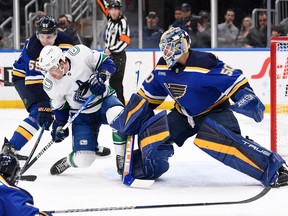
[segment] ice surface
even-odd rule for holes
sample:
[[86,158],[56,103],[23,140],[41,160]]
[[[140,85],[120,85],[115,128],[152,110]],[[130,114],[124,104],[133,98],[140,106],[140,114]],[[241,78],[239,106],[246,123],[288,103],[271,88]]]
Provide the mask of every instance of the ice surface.
[[[59,176],[51,176],[49,172],[50,168],[56,161],[70,153],[71,149],[71,136],[61,143],[54,143],[25,174],[38,175],[36,182],[19,182],[19,186],[29,191],[34,197],[35,205],[42,210],[57,210],[111,207],[138,206],[165,204],[183,204],[222,201],[236,201],[249,198],[260,192],[263,188],[259,182],[222,164],[195,147],[191,137],[181,148],[175,147],[175,155],[171,158],[169,171],[158,180],[148,189],[130,188],[123,185],[115,167],[115,156],[112,142],[111,129],[107,126],[102,126],[100,131],[99,142],[102,146],[110,147],[113,155],[103,158],[98,157],[91,167],[83,169],[70,169]],[[164,216],[219,215],[224,216],[287,215],[286,206],[287,201],[288,187],[273,189],[261,199],[247,204],[215,206],[184,207],[172,208],[142,209],[95,212],[54,214],[57,215],[85,215],[138,216]],[[255,141],[268,148],[270,143],[269,117],[267,113],[263,122],[257,124],[245,116],[237,115],[239,120],[243,135],[247,135]],[[24,109],[0,109],[1,113],[0,120],[0,142],[6,137],[10,139],[19,122],[28,115]],[[50,132],[45,131],[37,149],[35,155],[51,140]],[[38,132],[34,137],[20,152],[28,156],[38,136]]]

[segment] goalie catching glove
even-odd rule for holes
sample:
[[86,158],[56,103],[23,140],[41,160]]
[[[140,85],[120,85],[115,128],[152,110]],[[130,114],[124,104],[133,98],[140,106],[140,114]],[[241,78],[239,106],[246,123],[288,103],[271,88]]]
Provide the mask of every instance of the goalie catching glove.
[[[100,73],[96,72],[94,73],[92,73],[89,78],[90,90],[93,94],[97,96],[101,96],[105,93],[107,88],[105,84],[104,83],[103,77],[100,76]],[[105,78],[106,80],[106,77]]]
[[37,120],[40,126],[44,125],[45,123],[45,130],[49,130],[49,128],[52,123],[54,119],[54,115],[53,115],[51,107],[49,102],[42,102],[38,103],[38,115]]
[[260,122],[263,120],[264,116],[265,107],[258,97],[255,94],[252,90],[246,87],[237,91],[232,97],[232,100],[236,102],[235,103],[234,105],[230,106],[230,109],[238,113],[240,113],[254,119],[256,122]]
[[63,128],[66,123],[64,122],[62,122],[55,120],[52,125],[52,130],[51,134],[53,142],[54,142],[58,143],[63,141],[65,138],[69,136],[69,130],[67,127],[64,131]]

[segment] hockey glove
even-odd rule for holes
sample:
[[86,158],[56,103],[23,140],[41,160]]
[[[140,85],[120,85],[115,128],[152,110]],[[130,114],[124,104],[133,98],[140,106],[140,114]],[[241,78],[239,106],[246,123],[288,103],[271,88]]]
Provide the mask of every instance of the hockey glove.
[[105,93],[106,89],[106,86],[103,81],[98,72],[94,72],[96,73],[92,73],[90,77],[88,83],[89,81],[90,86],[90,90],[93,94],[97,96],[101,96]]
[[62,130],[63,126],[67,123],[56,121],[58,120],[55,120],[52,125],[52,133],[51,131],[52,140],[57,143],[62,142],[65,138],[69,136],[69,129],[67,128],[64,130]]
[[48,102],[41,102],[37,104],[38,106],[38,115],[37,120],[40,126],[43,126],[41,125],[45,124],[45,130],[49,130],[49,128],[52,123],[54,119],[54,114],[52,112],[52,108],[51,110],[50,103]]
[[234,111],[242,114],[254,119],[256,122],[260,122],[263,120],[264,116],[265,107],[258,97],[255,94],[252,90],[248,88],[244,88],[237,91],[234,96],[235,100],[236,101],[234,105],[230,106],[230,109]]

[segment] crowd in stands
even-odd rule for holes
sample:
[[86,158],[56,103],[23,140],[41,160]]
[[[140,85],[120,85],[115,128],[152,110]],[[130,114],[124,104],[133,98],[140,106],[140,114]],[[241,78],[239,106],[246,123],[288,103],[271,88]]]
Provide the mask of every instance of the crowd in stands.
[[[194,14],[190,4],[188,3],[184,3],[174,8],[174,22],[169,25],[166,30],[164,26],[159,25],[159,17],[157,11],[149,11],[146,15],[143,30],[143,48],[158,48],[160,38],[163,32],[171,27],[180,27],[188,32],[192,40],[191,48],[211,48],[211,37],[210,14],[208,11],[201,10],[198,14]],[[259,48],[267,47],[267,15],[263,12],[258,15],[258,22],[253,25],[251,15],[245,16],[242,20],[241,26],[237,26],[234,22],[234,20],[237,15],[233,9],[227,8],[226,12],[222,15],[223,19],[223,23],[219,21],[217,28],[217,47],[233,48],[237,47],[250,48],[254,47]],[[58,17],[59,31],[64,31],[72,36],[76,43],[83,43],[81,36],[78,32],[74,21],[72,15],[68,14],[63,14]],[[271,26],[271,36],[283,36],[288,34],[288,18],[284,18],[278,26]],[[0,48],[13,48],[13,41],[10,34],[6,33],[0,26]],[[39,11],[33,23],[36,28],[39,19],[46,13]],[[132,46],[139,43],[133,43],[133,39],[138,41],[138,34],[135,38],[131,35]],[[129,21],[129,17],[125,18]]]

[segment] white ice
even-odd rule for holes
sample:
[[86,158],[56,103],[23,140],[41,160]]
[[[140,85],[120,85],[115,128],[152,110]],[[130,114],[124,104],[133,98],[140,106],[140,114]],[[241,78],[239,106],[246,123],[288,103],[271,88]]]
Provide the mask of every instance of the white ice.
[[[69,169],[60,176],[52,176],[49,172],[51,166],[58,160],[69,154],[71,150],[71,135],[61,143],[54,143],[36,162],[25,174],[37,175],[38,179],[34,182],[19,182],[19,186],[29,191],[34,197],[35,205],[42,210],[60,210],[111,207],[140,206],[164,204],[164,205],[175,204],[203,203],[225,201],[236,201],[249,198],[260,192],[263,188],[259,182],[217,161],[195,147],[193,143],[193,137],[186,141],[182,148],[174,146],[175,154],[170,160],[170,169],[148,189],[130,188],[122,184],[115,167],[115,155],[109,126],[102,126],[99,138],[99,144],[111,148],[112,154],[104,158],[98,157],[91,167],[83,169]],[[55,215],[85,215],[138,216],[166,216],[217,215],[222,216],[287,215],[286,205],[287,201],[288,187],[273,189],[259,200],[246,204],[211,206],[141,209],[77,213],[64,213]],[[239,120],[243,135],[247,135],[255,141],[269,149],[270,138],[269,115],[265,113],[265,120],[259,124],[244,116],[237,115]],[[1,113],[0,120],[0,141],[6,136],[10,139],[19,122],[28,115],[24,109],[0,109]],[[45,132],[34,155],[38,154],[51,139],[50,132]],[[29,143],[20,151],[28,156],[38,136],[38,132]]]

